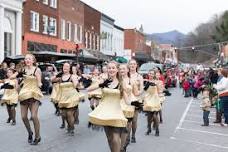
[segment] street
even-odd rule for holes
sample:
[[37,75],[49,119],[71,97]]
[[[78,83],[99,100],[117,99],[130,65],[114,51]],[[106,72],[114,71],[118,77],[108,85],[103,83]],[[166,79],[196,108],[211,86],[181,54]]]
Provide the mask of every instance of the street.
[[[144,113],[141,113],[139,117],[137,135],[136,134],[137,144],[130,144],[127,151],[132,152],[139,152],[143,150],[145,152],[200,152],[204,151],[217,152],[228,152],[228,128],[213,124],[215,116],[214,109],[211,109],[210,118],[210,127],[201,127],[202,121],[202,111],[200,108],[200,100],[196,100],[191,98],[184,98],[180,89],[170,89],[172,96],[168,97],[163,107],[163,112],[164,122],[160,126],[160,137],[155,137],[153,132],[150,136],[145,136],[146,128],[146,118]],[[103,131],[93,131],[87,128],[88,118],[88,114],[90,110],[88,102],[80,103],[80,124],[76,126],[75,135],[72,137],[67,135],[65,130],[58,129],[61,124],[61,118],[54,115],[54,107],[47,97],[45,97],[42,102],[39,113],[41,128],[41,132],[42,142],[37,146],[30,146],[27,142],[27,134],[20,117],[19,106],[17,106],[17,126],[12,126],[6,123],[7,115],[5,107],[0,107],[1,116],[0,117],[0,152],[46,152],[108,152],[109,150],[105,135]]]

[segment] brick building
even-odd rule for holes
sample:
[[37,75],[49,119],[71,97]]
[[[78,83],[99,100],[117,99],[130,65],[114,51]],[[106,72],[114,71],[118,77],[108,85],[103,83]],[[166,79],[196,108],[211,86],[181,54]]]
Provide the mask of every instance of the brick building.
[[148,60],[150,60],[151,52],[151,47],[147,46],[146,43],[145,35],[143,33],[136,29],[125,29],[124,32],[124,49],[126,49],[131,50],[132,54],[132,57],[136,58],[139,62],[144,62]]
[[59,5],[57,0],[27,0],[24,2],[23,15],[23,33],[22,42],[23,40],[22,48],[22,52],[25,53],[28,51],[31,52],[39,52],[44,51],[55,52],[59,51],[58,45],[61,43],[58,38],[59,37],[58,26],[59,19],[58,14]]
[[84,27],[84,7],[80,0],[60,0],[59,3],[59,26],[60,28],[58,29],[60,34],[59,33],[59,38],[63,41],[62,45],[60,47],[60,52],[63,53],[75,53],[76,48],[75,50],[76,44],[78,44],[80,49],[84,47],[83,38],[84,40],[84,33],[83,35]]
[[132,52],[133,57],[136,52],[144,52],[145,46],[145,38],[144,34],[140,32],[136,29],[125,29],[124,32],[124,40],[125,40],[124,44],[124,48],[127,49],[131,49],[132,51]]
[[100,27],[101,13],[95,9],[88,5],[84,3],[83,2],[84,10],[84,40],[85,48],[89,50],[98,51],[100,50]]

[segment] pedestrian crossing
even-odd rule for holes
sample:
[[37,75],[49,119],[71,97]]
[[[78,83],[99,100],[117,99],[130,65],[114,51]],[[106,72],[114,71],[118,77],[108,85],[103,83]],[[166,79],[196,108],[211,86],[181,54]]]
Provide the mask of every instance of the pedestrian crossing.
[[200,146],[205,146],[212,147],[216,149],[215,151],[221,152],[225,151],[224,152],[228,150],[228,127],[223,127],[222,128],[220,124],[214,124],[213,121],[215,120],[216,116],[215,108],[211,108],[210,115],[209,114],[210,125],[205,127],[201,126],[202,123],[203,125],[203,112],[200,108],[200,100],[191,98],[188,102],[187,106],[174,132],[173,136],[170,137],[172,140],[185,142],[199,145]]

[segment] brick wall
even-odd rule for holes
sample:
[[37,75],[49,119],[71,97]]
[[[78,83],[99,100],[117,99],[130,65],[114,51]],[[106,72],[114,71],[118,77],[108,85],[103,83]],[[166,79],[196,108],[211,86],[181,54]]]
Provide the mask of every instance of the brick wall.
[[[42,32],[43,32],[43,20],[42,16],[45,15],[49,17],[52,17],[56,19],[58,24],[59,17],[58,19],[58,6],[57,4],[57,9],[55,8],[51,8],[50,5],[45,5],[41,0],[40,1],[32,0],[26,0],[23,5],[23,34],[28,32],[32,32],[30,30],[30,19],[31,19],[30,15],[30,11],[34,11],[39,13],[39,33],[35,32],[33,33],[44,35]],[[57,25],[57,38],[58,36],[58,27]],[[46,35],[44,36],[49,36],[47,35]],[[50,4],[50,0],[49,3]]]
[[[61,19],[64,19],[66,22],[69,21],[71,22],[71,30],[72,28],[71,35],[71,41],[74,42],[75,27],[74,25],[76,24],[82,26],[82,31],[84,31],[84,10],[83,3],[80,2],[80,0],[59,0],[59,20],[60,18],[59,27],[59,38],[61,38]],[[82,36],[84,35],[83,33]],[[83,36],[82,39],[83,41]]]
[[137,51],[144,51],[148,50],[148,47],[146,47],[145,40],[145,38],[143,34],[134,29],[128,29],[124,30],[124,49],[131,49],[133,54],[134,53]]
[[[85,36],[87,31],[88,34],[92,34],[92,38],[94,36],[96,36],[95,46],[99,46],[98,47],[96,50],[100,50],[100,48],[99,43],[100,45],[100,40],[96,40],[98,39],[97,38],[99,39],[100,33],[100,27],[101,13],[95,9],[91,7],[84,3],[83,2],[84,6],[84,34]],[[96,49],[92,47],[94,46],[93,42],[92,40],[92,44],[90,47],[90,45],[86,48],[90,48],[90,49],[94,50]],[[84,44],[86,41],[86,36],[84,39]],[[90,44],[90,40],[88,38],[88,44]]]

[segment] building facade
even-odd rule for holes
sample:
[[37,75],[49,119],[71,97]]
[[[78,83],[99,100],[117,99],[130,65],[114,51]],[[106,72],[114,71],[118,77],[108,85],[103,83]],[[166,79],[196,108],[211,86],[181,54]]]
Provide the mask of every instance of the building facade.
[[114,25],[113,36],[113,44],[112,42],[113,46],[112,44],[113,52],[118,56],[125,56],[126,54],[125,50],[124,49],[124,29],[116,25]]
[[100,51],[105,54],[107,55],[114,56],[115,54],[113,47],[114,44],[113,43],[114,24],[115,20],[104,14],[101,14],[100,29],[101,36],[100,43]]
[[175,51],[175,47],[171,44],[159,44],[159,48],[162,55],[162,57],[160,61],[164,62],[162,63],[172,64],[176,64],[178,63],[177,52]]
[[21,48],[22,28],[22,12],[23,0],[1,0],[0,3],[0,62],[2,62],[6,56],[20,55],[21,53]]
[[100,27],[101,13],[95,9],[88,5],[84,3],[83,2],[84,12],[84,41],[85,49],[93,51],[99,51],[100,49]]
[[132,56],[135,56],[135,53],[138,52],[145,52],[145,38],[144,34],[139,31],[136,29],[125,29],[124,32],[124,49],[131,49],[132,51]]
[[26,2],[24,2],[23,19],[23,53],[29,52],[33,53],[45,51],[52,52],[59,52],[60,50],[59,46],[62,42],[58,39],[59,35],[58,24],[59,20],[59,16],[58,12],[59,6],[58,0],[26,0]]
[[75,53],[76,49],[76,43],[79,47],[80,48],[84,48],[84,42],[83,44],[84,34],[84,11],[83,2],[82,4],[80,0],[60,0],[59,3],[59,27],[59,40],[60,38],[63,42],[61,46],[60,47],[60,52],[63,53]]

